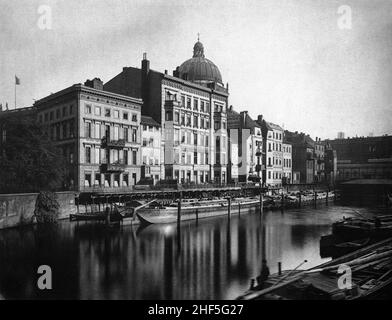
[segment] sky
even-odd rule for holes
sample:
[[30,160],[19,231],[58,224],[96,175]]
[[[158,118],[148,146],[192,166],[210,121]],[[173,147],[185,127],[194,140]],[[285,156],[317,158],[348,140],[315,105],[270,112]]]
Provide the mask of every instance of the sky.
[[[76,83],[83,83],[87,79],[98,77],[105,82],[121,72],[124,66],[140,67],[143,52],[146,52],[152,69],[163,72],[167,69],[171,75],[175,67],[191,57],[198,32],[205,49],[205,56],[216,64],[221,72],[224,84],[229,83],[229,103],[237,111],[247,110],[254,119],[260,114],[268,121],[278,124],[289,130],[309,133],[312,137],[335,138],[340,130],[345,132],[345,137],[392,134],[392,0],[286,0],[205,0],[186,1],[182,0],[23,0],[0,0],[0,103],[14,109],[15,99],[15,74],[22,83],[16,87],[16,107],[30,107],[34,101]],[[51,19],[46,20],[49,11],[41,11],[43,4],[50,9]]]

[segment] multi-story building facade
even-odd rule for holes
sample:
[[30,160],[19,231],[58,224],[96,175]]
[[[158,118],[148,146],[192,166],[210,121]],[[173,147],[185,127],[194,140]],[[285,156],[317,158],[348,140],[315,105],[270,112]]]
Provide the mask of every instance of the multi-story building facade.
[[148,178],[152,179],[155,185],[162,177],[162,173],[164,169],[163,164],[161,160],[162,158],[161,154],[162,150],[161,143],[161,128],[159,123],[157,123],[152,117],[141,115],[141,128],[140,132],[141,134],[141,178]]
[[263,181],[266,186],[273,186],[278,187],[282,186],[282,178],[284,177],[283,170],[283,144],[284,130],[280,126],[270,122],[265,121],[262,115],[259,115],[257,122],[262,128],[263,142],[263,149],[265,153],[263,158],[263,162],[265,165],[265,169],[263,175]]
[[331,145],[330,144],[325,142],[325,151],[324,149],[325,155],[324,160],[325,166],[325,182],[331,186],[334,186],[336,181],[337,175],[337,154],[336,150],[333,150]]
[[[284,133],[286,140],[292,144],[292,169],[296,176],[294,180],[298,183],[305,184],[313,184],[315,175],[315,151],[314,142],[309,135],[305,135],[304,133],[292,132],[286,130]],[[298,179],[298,173],[299,175],[299,182]]]
[[81,191],[91,191],[95,188],[117,188],[124,187],[128,188],[136,184],[140,178],[140,125],[142,100],[104,91],[102,81],[96,78],[86,81],[85,85],[77,84],[36,101],[34,105],[37,109],[38,120],[43,126],[50,138],[62,150],[67,163],[66,189]]
[[239,113],[235,112],[230,105],[227,116],[228,116],[228,135],[229,137],[228,152],[229,159],[228,164],[228,172],[229,182],[247,182],[251,180],[255,182],[260,182],[262,173],[262,155],[263,141],[261,127],[249,115],[247,111],[243,111]]
[[392,179],[392,136],[386,136],[370,137],[363,137],[342,139],[326,140],[333,150],[336,150],[337,160],[337,180],[342,181],[356,179]]
[[293,182],[292,171],[292,145],[284,137],[283,140],[282,146],[283,154],[283,184],[290,184]]
[[314,144],[314,149],[315,155],[314,153],[315,159],[315,183],[323,183],[326,181],[325,172],[325,144],[320,138],[316,137]]
[[227,180],[227,124],[228,86],[224,87],[220,72],[214,63],[204,57],[204,46],[199,41],[194,45],[193,56],[175,69],[172,76],[166,72],[162,73],[150,69],[150,62],[144,54],[141,68],[125,67],[123,71],[105,84],[105,90],[125,95],[143,98],[143,114],[150,116],[160,124],[162,129],[162,139],[165,170],[163,174],[165,179],[176,179],[180,182],[202,183],[212,181],[224,184]]

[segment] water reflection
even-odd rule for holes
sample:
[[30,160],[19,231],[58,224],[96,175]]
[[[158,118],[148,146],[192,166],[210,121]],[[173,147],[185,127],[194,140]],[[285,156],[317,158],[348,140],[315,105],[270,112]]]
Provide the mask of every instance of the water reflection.
[[[35,227],[22,230],[7,230],[0,232],[0,291],[5,298],[16,299],[224,299],[232,299],[249,287],[249,278],[258,276],[263,258],[267,260],[271,273],[277,272],[278,262],[282,262],[283,269],[293,268],[306,258],[309,262],[303,267],[310,267],[327,260],[319,257],[319,237],[330,232],[332,222],[344,216],[354,215],[352,208],[331,206],[323,208],[284,212],[265,212],[263,218],[258,214],[244,214],[232,213],[232,218],[222,217],[182,223],[180,229],[175,225],[152,225],[145,228],[128,226],[121,229],[107,229],[104,225],[62,222],[57,226],[42,230]],[[51,265],[53,272],[53,290],[45,293],[36,289],[37,269],[40,264]]]

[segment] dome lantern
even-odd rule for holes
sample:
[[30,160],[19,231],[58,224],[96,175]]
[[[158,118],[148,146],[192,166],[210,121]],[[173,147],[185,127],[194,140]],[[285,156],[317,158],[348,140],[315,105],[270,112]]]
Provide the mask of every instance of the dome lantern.
[[223,84],[221,74],[217,66],[211,61],[205,57],[204,52],[204,46],[200,41],[198,36],[198,40],[195,44],[193,48],[193,57],[185,61],[179,68],[179,77],[186,80],[202,84],[205,83],[216,82],[222,85]]

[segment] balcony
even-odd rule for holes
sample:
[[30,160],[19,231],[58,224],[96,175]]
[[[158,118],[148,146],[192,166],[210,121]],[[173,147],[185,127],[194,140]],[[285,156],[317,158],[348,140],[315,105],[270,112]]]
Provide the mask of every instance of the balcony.
[[101,167],[101,171],[104,172],[122,172],[125,170],[126,164],[122,161],[116,161],[118,162],[102,164]]
[[107,137],[103,137],[102,140],[102,145],[103,147],[116,148],[120,148],[120,149],[125,147],[125,139],[111,140],[111,139]]
[[165,100],[165,104],[164,105],[166,110],[172,110],[174,106],[175,107],[180,108],[181,106],[181,102],[174,100]]
[[258,157],[262,156],[263,153],[261,148],[259,146],[256,150],[255,156],[256,155]]

